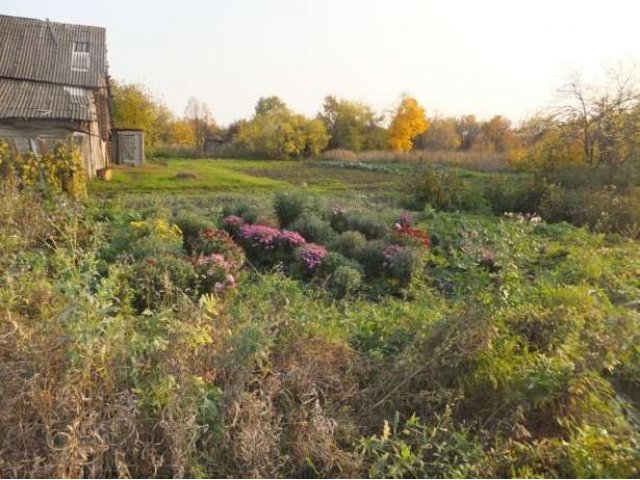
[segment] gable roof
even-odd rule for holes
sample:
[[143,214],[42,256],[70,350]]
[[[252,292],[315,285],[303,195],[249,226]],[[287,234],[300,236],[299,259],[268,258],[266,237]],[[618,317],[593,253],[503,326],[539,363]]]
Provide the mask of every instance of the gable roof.
[[63,119],[93,121],[96,114],[91,109],[93,92],[89,89],[84,88],[20,80],[0,79],[0,118],[25,119]]
[[[0,15],[0,77],[95,88],[105,86],[105,76],[107,71],[106,56],[105,29],[100,27],[67,24],[27,18]],[[89,52],[80,53],[82,64],[78,69],[78,63],[72,61],[72,56],[79,54],[74,52],[78,43]]]

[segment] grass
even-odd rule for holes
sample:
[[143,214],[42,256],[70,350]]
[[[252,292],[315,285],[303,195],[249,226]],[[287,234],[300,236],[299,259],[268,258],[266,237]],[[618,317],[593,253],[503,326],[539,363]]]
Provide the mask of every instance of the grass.
[[306,161],[280,161],[205,159],[188,160],[182,159],[170,159],[160,162],[150,162],[140,167],[113,166],[113,180],[106,182],[97,180],[91,181],[90,188],[91,193],[106,194],[134,192],[159,192],[163,191],[182,192],[213,191],[218,192],[257,191],[306,186],[317,192],[353,189],[367,189],[373,186],[378,188],[382,187],[399,188],[405,175],[373,171],[350,171],[347,175],[343,168],[323,166],[320,162]]

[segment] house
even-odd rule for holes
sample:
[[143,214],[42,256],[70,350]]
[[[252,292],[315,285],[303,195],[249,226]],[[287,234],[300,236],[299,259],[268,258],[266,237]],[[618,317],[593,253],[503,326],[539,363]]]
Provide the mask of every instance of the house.
[[89,176],[94,176],[111,164],[111,132],[112,128],[109,81],[106,56],[105,28],[59,23],[51,21],[0,15],[0,140],[7,142],[12,150],[21,153],[45,154],[57,141],[71,142],[79,149]]

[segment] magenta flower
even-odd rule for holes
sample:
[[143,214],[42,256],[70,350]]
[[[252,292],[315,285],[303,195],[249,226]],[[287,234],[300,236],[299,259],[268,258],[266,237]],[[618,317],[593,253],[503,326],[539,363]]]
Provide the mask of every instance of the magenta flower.
[[320,265],[327,254],[327,249],[323,246],[315,244],[307,244],[301,248],[300,254],[300,259],[305,267],[308,271],[312,272]]
[[306,244],[306,240],[296,231],[282,230],[277,237],[277,241],[280,245],[291,248],[295,248]]
[[239,235],[243,239],[248,242],[254,247],[261,247],[267,249],[273,248],[280,232],[277,229],[263,225],[243,225],[240,229]]

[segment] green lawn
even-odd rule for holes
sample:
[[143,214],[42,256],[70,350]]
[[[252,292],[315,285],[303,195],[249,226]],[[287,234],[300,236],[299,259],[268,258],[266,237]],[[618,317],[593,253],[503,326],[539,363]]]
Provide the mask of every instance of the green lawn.
[[141,192],[164,191],[210,191],[231,192],[241,190],[257,191],[293,187],[307,186],[316,191],[325,191],[387,187],[398,189],[408,178],[407,174],[354,170],[327,166],[311,161],[220,160],[204,159],[189,160],[183,159],[169,159],[162,162],[150,162],[141,167],[114,166],[112,180],[108,182],[97,180],[91,182],[90,187],[91,193]]

